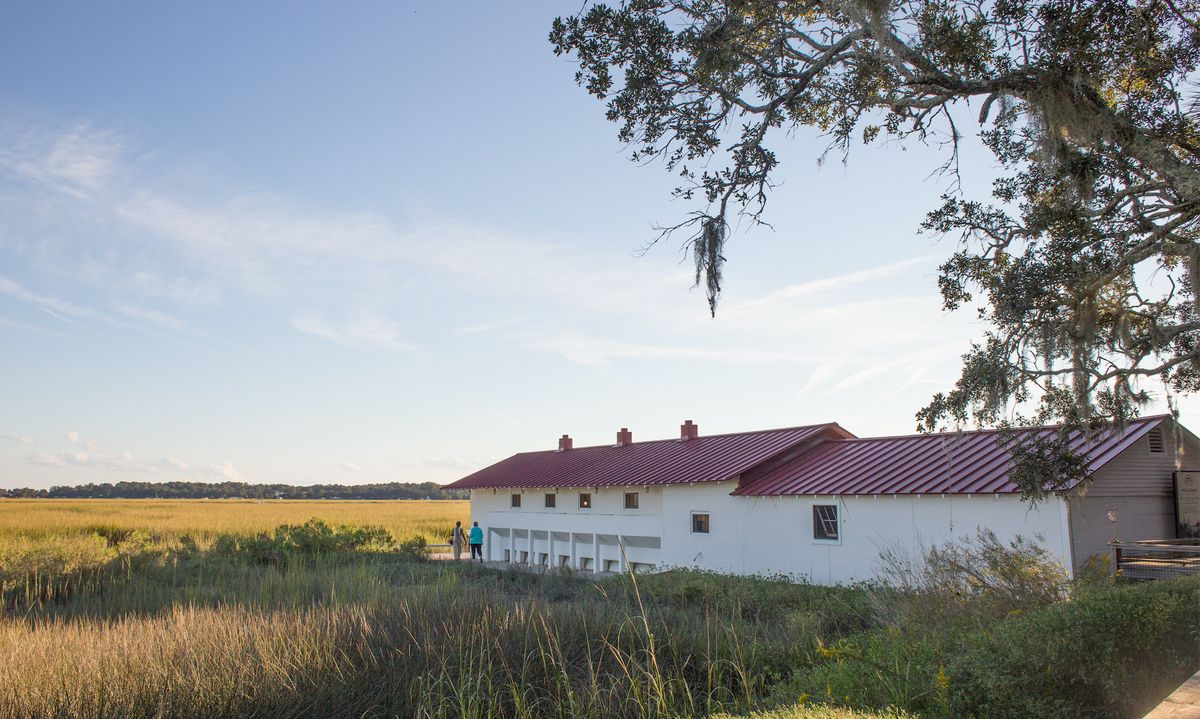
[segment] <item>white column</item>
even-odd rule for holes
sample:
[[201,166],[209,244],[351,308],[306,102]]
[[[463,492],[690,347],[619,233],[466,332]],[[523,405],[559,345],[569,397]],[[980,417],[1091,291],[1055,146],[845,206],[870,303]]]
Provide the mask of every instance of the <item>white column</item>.
[[527,564],[532,566],[534,563],[534,530],[531,528],[527,530]]
[[593,556],[592,571],[597,572],[601,571],[600,545],[598,532],[593,532]]
[[578,558],[578,538],[575,532],[569,532],[569,539],[570,565],[572,569],[579,569]]
[[619,571],[623,573],[627,570],[627,561],[624,544],[624,537],[617,535],[617,539],[619,556]]
[[516,559],[515,528],[509,528],[509,563],[516,563]]

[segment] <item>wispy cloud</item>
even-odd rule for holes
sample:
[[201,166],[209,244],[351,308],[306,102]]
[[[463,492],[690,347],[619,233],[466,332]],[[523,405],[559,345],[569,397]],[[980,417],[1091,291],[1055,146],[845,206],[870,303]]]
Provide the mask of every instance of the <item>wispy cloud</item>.
[[296,330],[344,347],[361,348],[378,348],[400,352],[411,352],[417,349],[415,345],[402,340],[400,328],[395,322],[379,316],[363,315],[335,326],[321,316],[309,315],[293,319],[290,324]]
[[67,465],[118,472],[127,472],[152,474],[164,471],[182,473],[189,471],[187,463],[175,458],[164,458],[156,460],[144,460],[137,457],[130,452],[124,451],[114,454],[105,454],[89,451],[67,451],[59,453],[35,453],[28,456],[27,461],[34,465],[53,466],[63,466]]
[[731,313],[742,312],[766,304],[787,301],[848,288],[899,274],[904,270],[917,265],[927,264],[938,258],[934,255],[927,255],[890,263],[876,267],[859,270],[791,285],[776,289],[761,297],[735,304],[725,310]]
[[78,124],[58,136],[28,135],[8,152],[0,156],[0,162],[19,174],[73,195],[81,196],[95,190],[112,177],[123,145],[115,133],[97,130],[86,124]]
[[15,281],[0,275],[0,294],[6,295],[20,301],[35,305],[55,317],[65,322],[74,324],[72,317],[77,318],[94,315],[93,311],[52,296],[42,295],[29,290]]
[[118,302],[112,309],[125,316],[171,332],[179,332],[189,334],[200,334],[195,330],[184,320],[153,309],[138,307]]
[[21,434],[17,434],[7,434],[0,437],[5,440],[21,444],[31,445],[34,444],[34,440],[27,436]]
[[351,462],[343,462],[339,464],[340,468],[346,471],[353,472],[359,472],[363,470],[363,467],[355,463]]
[[783,351],[778,352],[752,349],[717,349],[678,345],[679,346],[612,341],[575,334],[565,334],[556,336],[529,339],[526,344],[529,348],[556,353],[573,362],[594,366],[604,366],[618,360],[683,360],[741,364],[756,364],[806,361],[807,357],[803,354]]

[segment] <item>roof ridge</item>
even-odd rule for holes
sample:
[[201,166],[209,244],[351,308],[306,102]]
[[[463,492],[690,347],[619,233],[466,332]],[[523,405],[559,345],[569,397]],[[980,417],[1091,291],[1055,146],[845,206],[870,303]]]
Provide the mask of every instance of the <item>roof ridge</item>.
[[[944,430],[926,433],[922,432],[894,435],[886,435],[870,437],[857,437],[825,440],[829,442],[856,442],[901,439],[910,439],[932,437],[948,437],[1003,432],[1003,428],[988,428],[984,429],[960,430]],[[1054,424],[1014,427],[1006,429],[1024,432],[1056,428],[1060,427],[1062,423]],[[1134,418],[1127,425],[1154,420],[1160,421],[1173,416],[1169,414],[1159,414]]]
[[[695,441],[712,438],[771,433],[836,426],[841,426],[836,422],[821,423],[768,429],[702,435],[691,441]],[[671,442],[680,442],[680,438],[665,438],[659,439],[638,441],[625,446],[643,445]],[[511,456],[523,456],[543,454],[558,454],[564,450],[549,449],[551,450],[535,450],[517,453]],[[616,443],[611,444],[589,445],[574,448],[565,451],[575,452],[588,449],[598,449],[615,447]]]

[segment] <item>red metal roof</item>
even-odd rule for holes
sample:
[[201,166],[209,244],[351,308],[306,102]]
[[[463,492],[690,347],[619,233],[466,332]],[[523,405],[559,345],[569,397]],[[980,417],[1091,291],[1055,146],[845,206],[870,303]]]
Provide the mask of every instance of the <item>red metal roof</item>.
[[[826,441],[783,465],[756,476],[745,476],[733,495],[750,496],[781,495],[829,495],[1010,493],[1020,491],[1009,479],[1010,450],[1001,443],[996,429],[979,431],[836,440]],[[1106,431],[1091,440],[1079,432],[1071,436],[1071,447],[1089,456],[1089,471],[1096,471],[1162,422],[1166,415],[1133,419],[1120,433]],[[1052,436],[1057,430],[1056,426],[1020,430],[1023,436],[1041,435]]]
[[688,441],[678,439],[638,442],[623,446],[610,445],[517,454],[452,483],[447,487],[459,489],[660,485],[727,480],[810,441],[828,437],[847,437],[853,435],[833,423],[744,433],[704,436]]

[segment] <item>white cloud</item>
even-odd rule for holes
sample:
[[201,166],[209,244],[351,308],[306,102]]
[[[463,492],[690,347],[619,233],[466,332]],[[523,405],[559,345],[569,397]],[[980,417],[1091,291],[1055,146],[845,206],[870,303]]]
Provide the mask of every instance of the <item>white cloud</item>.
[[352,472],[358,472],[363,470],[363,467],[357,464],[350,462],[342,462],[339,466],[341,469]]
[[34,444],[34,440],[27,436],[20,434],[9,434],[1,436],[0,438],[17,443],[29,445]]
[[77,306],[71,303],[52,296],[41,295],[31,291],[13,280],[0,275],[0,293],[21,301],[37,306],[53,316],[65,322],[76,324],[70,317],[85,317],[95,314],[91,310]]
[[190,468],[187,462],[181,459],[168,457],[158,460],[157,464],[160,468],[182,472],[187,472]]
[[937,256],[931,255],[907,259],[872,268],[865,269],[796,284],[777,289],[762,297],[735,304],[723,311],[732,313],[745,311],[766,304],[792,300],[842,289],[899,274],[904,270],[917,265],[926,264],[936,260]]
[[[72,450],[59,453],[35,453],[27,456],[27,461],[33,464],[47,466],[73,466],[119,472],[156,473],[163,471],[185,473],[190,469],[185,461],[173,458],[164,458],[156,460],[143,460],[128,451],[122,451],[115,454],[105,454],[90,450],[86,451]],[[69,435],[77,435],[74,443],[78,441],[78,433],[73,432]]]
[[112,308],[124,316],[158,327],[165,330],[190,334],[199,334],[190,327],[187,322],[181,319],[156,310],[119,303]]
[[72,444],[78,444],[80,440],[81,436],[78,431],[68,431],[64,436],[67,441]]
[[574,334],[565,334],[554,336],[530,339],[526,344],[528,348],[556,353],[573,362],[594,366],[604,366],[618,360],[682,360],[748,364],[802,362],[811,359],[806,355],[794,352],[750,349],[716,349],[679,345],[675,346],[644,343],[611,341]]
[[290,324],[296,330],[344,347],[361,348],[366,347],[377,348],[400,352],[411,352],[418,349],[413,345],[400,339],[400,328],[396,323],[388,319],[372,315],[360,315],[336,326],[319,316],[309,315],[293,319]]
[[239,472],[234,467],[229,460],[221,460],[223,461],[210,463],[201,471],[206,474],[230,481],[243,482],[247,481],[245,477]]
[[11,170],[66,193],[81,196],[95,190],[112,178],[121,152],[121,142],[115,133],[95,130],[86,124],[79,124],[59,135],[30,135],[13,151],[0,155],[0,166],[6,166]]
[[28,455],[26,459],[33,464],[48,466],[60,466],[65,463],[58,455],[42,452]]

